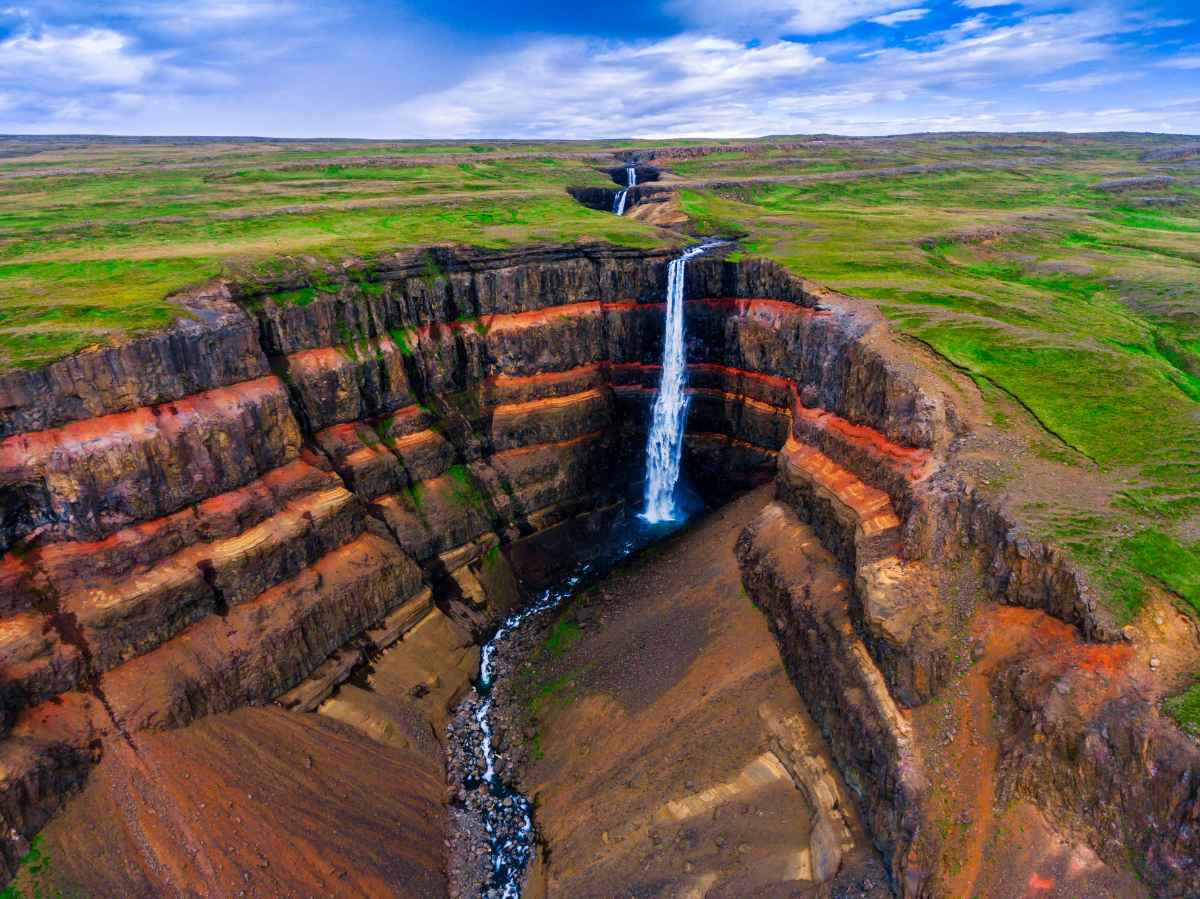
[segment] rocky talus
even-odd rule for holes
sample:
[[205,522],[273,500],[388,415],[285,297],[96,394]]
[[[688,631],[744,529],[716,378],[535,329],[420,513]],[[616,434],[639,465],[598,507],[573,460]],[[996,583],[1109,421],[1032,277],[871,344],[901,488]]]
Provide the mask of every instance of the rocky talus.
[[[604,530],[605,519],[637,487],[649,401],[657,383],[668,253],[607,248],[535,248],[507,254],[438,249],[347,264],[257,283],[216,283],[181,299],[190,314],[167,330],[34,370],[0,374],[0,872],[7,881],[32,838],[85,785],[126,783],[134,758],[168,759],[211,741],[237,746],[244,728],[286,744],[290,727],[323,726],[368,735],[391,752],[413,838],[412,868],[391,868],[347,848],[350,864],[381,864],[379,877],[421,896],[441,869],[442,812],[430,812],[427,785],[443,777],[431,742],[473,672],[475,642],[527,587],[549,579]],[[742,486],[776,480],[776,499],[738,544],[744,581],[768,613],[786,663],[903,895],[928,895],[938,889],[920,728],[912,723],[957,674],[956,616],[944,598],[946,571],[969,568],[991,599],[1037,611],[1065,623],[1071,647],[1107,647],[1118,635],[1080,577],[1053,548],[1028,540],[1004,510],[984,500],[954,464],[960,426],[941,383],[898,355],[881,321],[863,305],[787,275],[766,261],[693,260],[687,268],[689,396],[685,467],[714,500]],[[1167,895],[1200,890],[1196,748],[1166,727],[1150,702],[1113,687],[1122,664],[1078,666],[1078,648],[1031,649],[1014,655],[993,680],[1003,747],[996,788],[1002,795],[1029,796],[1108,860],[1131,848],[1146,859],[1144,877]],[[809,584],[806,561],[824,552],[846,579],[838,586]],[[1102,697],[1069,713],[1055,699],[1058,679],[1072,677],[1072,694]],[[147,864],[147,892],[179,887],[167,864]],[[109,799],[73,803],[68,815],[101,815]],[[280,718],[248,718],[242,707],[277,703]],[[790,539],[801,521],[820,541]]]

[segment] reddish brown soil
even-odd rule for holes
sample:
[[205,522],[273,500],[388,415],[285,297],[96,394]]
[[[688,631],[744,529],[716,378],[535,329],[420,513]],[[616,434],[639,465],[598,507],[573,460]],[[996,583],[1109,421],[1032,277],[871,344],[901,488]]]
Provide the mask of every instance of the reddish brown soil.
[[[982,653],[961,679],[945,696],[916,712],[916,723],[933,783],[929,823],[939,832],[942,842],[939,895],[1003,899],[1040,896],[1055,899],[1143,896],[1146,892],[1131,872],[1107,866],[1087,847],[1054,830],[1033,805],[1018,801],[1003,809],[995,806],[996,774],[1000,755],[999,736],[991,687],[996,671],[1015,657],[1028,653],[1051,660],[1056,671],[1101,672],[1114,681],[1133,657],[1130,646],[1082,643],[1073,628],[1043,613],[1022,608],[986,606],[971,621],[971,633]],[[1106,696],[1091,695],[1079,700],[1100,703]]]
[[42,832],[49,871],[36,882],[18,880],[16,886],[31,894],[35,884],[71,895],[102,897],[163,896],[435,896],[444,894],[442,778],[438,756],[386,747],[324,717],[269,709],[244,709],[231,715],[211,716],[179,731],[136,735],[133,744],[112,740],[85,790]]

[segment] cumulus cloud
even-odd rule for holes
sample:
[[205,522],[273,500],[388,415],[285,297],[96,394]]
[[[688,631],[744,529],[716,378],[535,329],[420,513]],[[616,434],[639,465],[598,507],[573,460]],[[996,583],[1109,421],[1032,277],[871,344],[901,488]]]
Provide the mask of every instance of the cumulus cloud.
[[1118,49],[1112,39],[1125,28],[1116,13],[1104,8],[1070,13],[1029,16],[1015,23],[944,34],[944,40],[928,48],[888,47],[873,55],[874,63],[893,77],[920,79],[954,79],[957,83],[993,81],[998,78],[1018,78],[1049,73],[1077,64],[1105,59],[1116,55]]
[[290,0],[178,0],[163,0],[163,2],[133,3],[120,8],[128,15],[139,17],[153,26],[181,34],[200,33],[263,24],[270,21],[302,16],[307,18],[312,11],[319,11],[319,7],[309,7],[309,13]]
[[[0,130],[98,130],[144,133],[261,133],[298,136],[449,137],[743,136],[820,131],[865,133],[982,128],[1200,128],[1197,104],[1163,105],[1180,98],[1179,82],[1200,66],[1194,23],[1165,19],[1153,10],[1171,0],[955,0],[935,6],[914,0],[659,0],[653,12],[675,15],[617,41],[557,35],[456,31],[456,16],[436,3],[394,4],[376,0],[114,0],[40,0],[35,4],[0,7]],[[1168,28],[1191,29],[1191,34],[1167,34]]]
[[1015,0],[956,0],[957,5],[969,9],[984,9],[1005,6],[1013,6],[1017,5]]
[[103,28],[66,28],[21,32],[0,42],[0,82],[17,81],[32,85],[68,86],[72,84],[118,86],[134,85],[143,82],[158,66],[160,59],[151,54],[137,52],[130,37],[116,31]]
[[425,135],[491,135],[506,133],[518,135],[585,136],[601,134],[689,134],[749,135],[771,122],[770,105],[797,85],[797,79],[824,63],[803,44],[785,41],[752,47],[729,39],[687,34],[660,41],[626,44],[564,39],[543,40],[488,63],[478,74],[447,90],[424,96],[389,112],[405,130]]
[[1059,79],[1032,85],[1042,92],[1055,93],[1070,93],[1088,91],[1105,85],[1125,82],[1141,76],[1137,73],[1119,72],[1110,72],[1106,73],[1096,73],[1068,78]]
[[1178,55],[1162,61],[1158,65],[1165,68],[1189,70],[1200,69],[1200,53],[1188,54]]

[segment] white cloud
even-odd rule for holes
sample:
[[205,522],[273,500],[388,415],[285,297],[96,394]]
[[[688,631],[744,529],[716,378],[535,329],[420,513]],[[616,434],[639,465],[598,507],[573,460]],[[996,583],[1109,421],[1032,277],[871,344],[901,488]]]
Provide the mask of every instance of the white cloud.
[[898,24],[917,21],[925,17],[931,11],[926,8],[912,8],[898,11],[874,17],[868,20],[873,23],[889,27]]
[[1101,60],[1116,55],[1116,48],[1111,39],[1126,27],[1116,12],[1104,8],[1071,13],[1030,16],[1014,24],[975,29],[963,34],[953,30],[942,33],[940,42],[927,49],[889,47],[874,55],[873,62],[894,79],[915,79],[924,83],[936,79],[953,79],[959,83],[992,84],[999,78],[1017,78],[1047,74],[1080,63]]
[[1110,72],[1108,73],[1097,73],[1055,80],[1032,85],[1042,92],[1061,93],[1088,91],[1104,85],[1126,82],[1140,77],[1138,73],[1120,72]]
[[37,32],[25,31],[0,42],[0,81],[14,80],[33,86],[125,86],[140,84],[157,68],[158,60],[154,55],[136,52],[130,38],[114,30],[103,28],[80,28],[48,29]]
[[[1168,0],[958,0],[948,20],[925,12],[940,7],[914,0],[666,0],[692,29],[669,39],[627,40],[465,34],[432,13],[424,23],[395,4],[394,16],[357,17],[351,0],[127,0],[0,0],[33,8],[0,10],[8,35],[0,34],[0,130],[99,130],[130,133],[264,133],[301,136],[458,137],[735,136],[808,132],[889,133],[926,130],[1143,128],[1200,129],[1200,103],[1180,99],[1179,82],[1200,65],[1200,47],[1148,33],[1173,25],[1147,10]],[[917,29],[844,28],[869,21],[886,27],[919,20]]]
[[302,9],[292,0],[149,0],[149,2],[117,3],[113,7],[126,15],[139,18],[160,28],[181,33],[242,26],[253,23],[299,15]]
[[1178,69],[1189,70],[1200,69],[1200,54],[1193,54],[1191,55],[1179,55],[1163,61],[1158,64],[1160,67]]
[[696,26],[709,27],[740,33],[755,33],[813,35],[832,33],[856,23],[910,6],[911,0],[806,0],[754,0],[750,2],[730,3],[725,0],[672,0],[670,8]]
[[785,41],[757,46],[701,35],[683,35],[661,41],[632,44],[613,44],[563,39],[546,39],[489,62],[480,72],[450,89],[414,99],[388,112],[403,134],[458,135],[534,134],[565,138],[607,134],[681,134],[744,135],[759,133],[772,122],[771,104],[799,88],[798,79],[824,64],[806,45]]
[[[1102,99],[1112,106],[1113,92],[1103,87],[1139,77],[1131,65],[1126,73],[1115,69],[1131,57],[1121,37],[1140,26],[1108,4],[1068,12],[1026,13],[1018,21],[993,19],[982,13],[913,41],[863,51],[780,40],[757,46],[699,33],[637,44],[544,38],[516,51],[481,61],[478,71],[452,88],[418,97],[395,108],[390,133],[471,137],[496,135],[567,137],[708,135],[737,136],[825,131],[867,133],[966,128],[1080,128],[1159,123],[1161,111],[1144,118],[1129,109],[1095,111]],[[1029,86],[1048,97],[1072,92],[1082,95],[1067,113],[1055,108],[1029,110]],[[1106,72],[1053,79],[1053,74],[1080,64],[1108,63]],[[924,7],[904,6],[897,14]]]

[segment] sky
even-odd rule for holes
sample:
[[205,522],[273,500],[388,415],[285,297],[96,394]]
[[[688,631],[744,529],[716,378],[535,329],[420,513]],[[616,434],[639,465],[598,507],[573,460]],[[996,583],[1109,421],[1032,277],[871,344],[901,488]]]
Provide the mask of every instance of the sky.
[[4,6],[0,0],[0,133],[72,133],[390,138],[460,138],[745,137],[778,134],[884,134],[923,131],[1126,130],[1200,134],[1200,2],[1193,0],[672,0],[631,3],[440,0],[45,0]]

